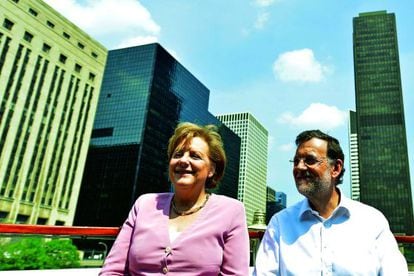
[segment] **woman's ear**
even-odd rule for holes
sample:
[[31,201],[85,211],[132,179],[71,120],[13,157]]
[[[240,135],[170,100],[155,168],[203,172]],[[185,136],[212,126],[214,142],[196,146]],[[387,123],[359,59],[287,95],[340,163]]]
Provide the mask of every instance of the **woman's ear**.
[[210,171],[209,170],[208,178],[210,178],[214,176],[216,168],[216,164],[213,162],[211,162]]

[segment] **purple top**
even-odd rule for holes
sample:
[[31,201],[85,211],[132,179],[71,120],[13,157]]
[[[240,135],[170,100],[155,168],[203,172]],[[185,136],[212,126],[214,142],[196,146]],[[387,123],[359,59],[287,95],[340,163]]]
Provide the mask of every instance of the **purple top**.
[[249,261],[249,240],[244,207],[242,203],[234,199],[224,196],[212,194],[194,222],[179,235],[174,241],[170,243],[168,227],[170,205],[173,193],[161,193],[159,194],[146,194],[139,197],[130,212],[109,254],[99,275],[178,275],[182,276],[189,275],[248,275]]

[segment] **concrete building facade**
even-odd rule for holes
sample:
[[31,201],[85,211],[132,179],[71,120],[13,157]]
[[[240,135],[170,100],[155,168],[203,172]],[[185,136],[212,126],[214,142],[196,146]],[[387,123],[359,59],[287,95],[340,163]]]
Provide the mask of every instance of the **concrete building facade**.
[[107,54],[106,48],[97,42],[41,0],[8,0],[0,2],[0,190],[0,220],[4,222],[29,224],[68,225],[72,224],[91,132]]

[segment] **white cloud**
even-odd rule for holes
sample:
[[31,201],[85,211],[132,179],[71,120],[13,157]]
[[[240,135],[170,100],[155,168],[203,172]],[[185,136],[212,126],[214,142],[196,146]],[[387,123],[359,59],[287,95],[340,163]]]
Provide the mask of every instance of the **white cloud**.
[[255,4],[262,7],[266,7],[271,5],[276,1],[274,0],[255,0]]
[[176,51],[169,48],[166,48],[167,52],[174,57],[177,61],[181,62],[182,61],[180,56],[178,55]]
[[160,31],[160,26],[153,20],[149,11],[136,0],[87,0],[83,2],[72,0],[43,0],[87,33],[98,40],[109,40],[116,41],[115,44],[121,44],[123,41],[132,40],[137,37],[154,37],[158,35]]
[[342,111],[335,106],[330,106],[320,103],[313,103],[308,107],[300,114],[296,116],[294,114],[287,112],[281,115],[278,120],[279,122],[302,128],[315,128],[320,129],[325,131],[330,130],[345,124],[347,121],[347,111]]
[[290,82],[288,81],[309,82],[319,82],[323,80],[327,74],[332,73],[329,67],[321,63],[315,59],[313,51],[310,49],[302,49],[283,53],[284,54],[279,55],[273,65],[273,71],[276,77],[278,77],[281,81]]
[[252,27],[249,27],[252,29],[243,29],[242,31],[242,35],[244,36],[248,36],[251,32],[255,30],[262,30],[269,21],[271,16],[271,13],[269,12],[270,6],[277,2],[279,2],[282,0],[252,0],[254,1],[250,3],[257,9],[258,13],[258,14],[254,22]]
[[254,26],[257,29],[262,29],[264,26],[268,21],[270,17],[270,13],[268,12],[262,12],[260,13],[259,13],[255,23]]
[[128,38],[120,43],[116,48],[122,48],[134,46],[143,45],[158,42],[158,38],[154,36],[136,36],[138,37],[134,37]]

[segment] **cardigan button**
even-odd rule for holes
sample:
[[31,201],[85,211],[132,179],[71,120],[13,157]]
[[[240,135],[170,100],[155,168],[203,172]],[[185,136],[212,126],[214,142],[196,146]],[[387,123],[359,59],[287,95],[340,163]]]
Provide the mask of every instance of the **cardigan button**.
[[168,268],[167,267],[163,267],[162,272],[165,274],[169,273],[168,272]]
[[167,253],[167,254],[171,252],[171,247],[166,247],[165,249],[165,253]]

